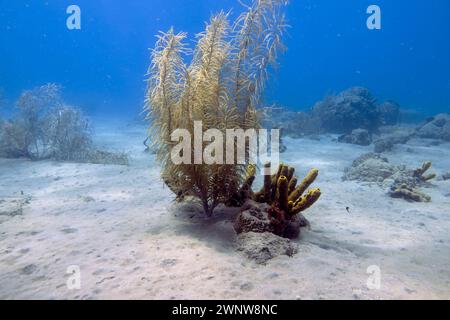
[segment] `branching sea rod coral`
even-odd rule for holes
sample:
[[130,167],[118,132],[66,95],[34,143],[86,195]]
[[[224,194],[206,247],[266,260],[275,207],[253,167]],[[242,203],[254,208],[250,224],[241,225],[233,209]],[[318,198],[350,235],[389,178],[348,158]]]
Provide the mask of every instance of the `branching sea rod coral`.
[[228,129],[239,129],[259,128],[259,123],[256,109],[259,103],[270,66],[274,66],[279,51],[283,50],[281,39],[286,26],[283,14],[283,9],[287,2],[283,0],[255,0],[232,25],[228,20],[228,15],[222,12],[212,17],[206,27],[205,31],[198,34],[196,47],[192,53],[192,62],[186,66],[183,59],[192,52],[185,46],[186,33],[175,33],[172,28],[166,33],[160,34],[155,48],[152,52],[146,103],[148,118],[152,121],[151,134],[156,145],[158,157],[163,167],[162,177],[166,184],[180,197],[186,195],[194,196],[201,200],[206,214],[210,216],[216,206],[227,201],[230,197],[238,192],[245,176],[246,164],[174,164],[169,157],[171,150],[177,141],[172,141],[171,133],[176,129],[185,129],[194,136],[194,121],[202,121],[204,130],[213,129],[224,133]]

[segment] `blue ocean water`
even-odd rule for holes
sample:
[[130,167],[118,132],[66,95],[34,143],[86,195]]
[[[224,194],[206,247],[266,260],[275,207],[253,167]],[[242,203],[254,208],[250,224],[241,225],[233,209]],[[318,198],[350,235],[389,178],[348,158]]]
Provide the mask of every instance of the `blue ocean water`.
[[[140,0],[124,1],[104,0],[0,0],[0,84],[8,103],[12,104],[21,91],[52,81],[64,85],[64,95],[67,101],[93,114],[138,115],[142,107],[145,88],[145,73],[149,63],[149,48],[154,47],[156,33],[174,26],[176,31],[187,31],[193,41],[195,33],[200,32],[211,14],[222,10],[231,10],[234,17],[243,9],[237,0]],[[307,109],[327,94],[340,91],[355,85],[368,87],[379,100],[390,99],[397,101],[403,108],[416,110],[429,114],[450,111],[450,2],[446,0],[340,0],[291,0],[286,13],[291,27],[285,41],[289,49],[281,59],[279,68],[271,78],[266,97],[267,103],[277,103],[293,109]],[[66,26],[66,8],[73,3],[81,8],[82,30],[68,30]],[[366,25],[367,16],[366,9],[371,3],[381,7],[382,30],[369,30]]]

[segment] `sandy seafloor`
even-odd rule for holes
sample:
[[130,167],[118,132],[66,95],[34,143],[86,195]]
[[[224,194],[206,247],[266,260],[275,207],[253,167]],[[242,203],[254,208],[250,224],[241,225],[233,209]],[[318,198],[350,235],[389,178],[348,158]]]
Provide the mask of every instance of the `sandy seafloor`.
[[[431,203],[412,203],[387,197],[385,189],[373,184],[341,181],[344,168],[361,154],[371,151],[373,147],[364,147],[334,142],[331,136],[322,136],[320,141],[309,139],[284,139],[289,150],[281,157],[303,174],[313,167],[320,169],[320,175],[315,184],[322,189],[323,197],[305,214],[311,223],[311,230],[305,230],[299,240],[299,253],[293,257],[281,256],[259,266],[234,250],[235,234],[232,227],[233,211],[218,209],[213,219],[206,219],[191,205],[180,206],[173,203],[174,198],[159,178],[159,168],[155,163],[155,156],[144,152],[142,142],[146,133],[143,125],[123,125],[116,122],[97,127],[96,142],[111,150],[128,151],[131,157],[131,166],[99,165],[0,159],[0,199],[25,198],[30,202],[24,206],[22,214],[0,219],[0,299],[326,299],[450,299],[450,181],[434,180],[432,187],[425,190],[433,199]],[[416,167],[426,160],[432,160],[434,171],[439,173],[450,172],[450,143],[433,146],[425,141],[414,140],[405,145],[397,146],[387,156],[391,162]],[[79,265],[81,272],[81,289],[69,290],[65,284],[69,276],[66,272],[69,265]],[[381,288],[373,291],[367,287],[367,267],[378,264],[381,271]]]

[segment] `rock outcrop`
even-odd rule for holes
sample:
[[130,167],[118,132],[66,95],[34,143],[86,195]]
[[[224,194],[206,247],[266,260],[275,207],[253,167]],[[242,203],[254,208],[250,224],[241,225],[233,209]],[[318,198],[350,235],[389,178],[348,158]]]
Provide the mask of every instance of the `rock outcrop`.
[[314,106],[311,112],[312,116],[320,120],[320,124],[321,130],[325,132],[345,134],[351,133],[356,128],[366,129],[372,132],[376,129],[380,122],[378,112],[376,108],[375,99],[366,88],[358,87],[354,87],[334,96],[330,96],[319,102]]
[[450,115],[446,114],[439,114],[429,119],[428,119],[426,123],[418,127],[416,131],[415,135],[421,138],[440,139],[447,141],[450,141]]

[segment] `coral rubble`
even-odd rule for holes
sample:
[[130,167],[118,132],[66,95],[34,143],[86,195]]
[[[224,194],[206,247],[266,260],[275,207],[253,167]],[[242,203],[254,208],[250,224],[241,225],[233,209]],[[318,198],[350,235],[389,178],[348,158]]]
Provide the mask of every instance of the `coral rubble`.
[[418,189],[414,187],[408,186],[408,185],[404,183],[399,185],[398,184],[394,184],[391,188],[389,192],[390,196],[394,198],[400,198],[404,199],[408,201],[421,202],[429,202],[431,201],[431,197],[425,194]]

